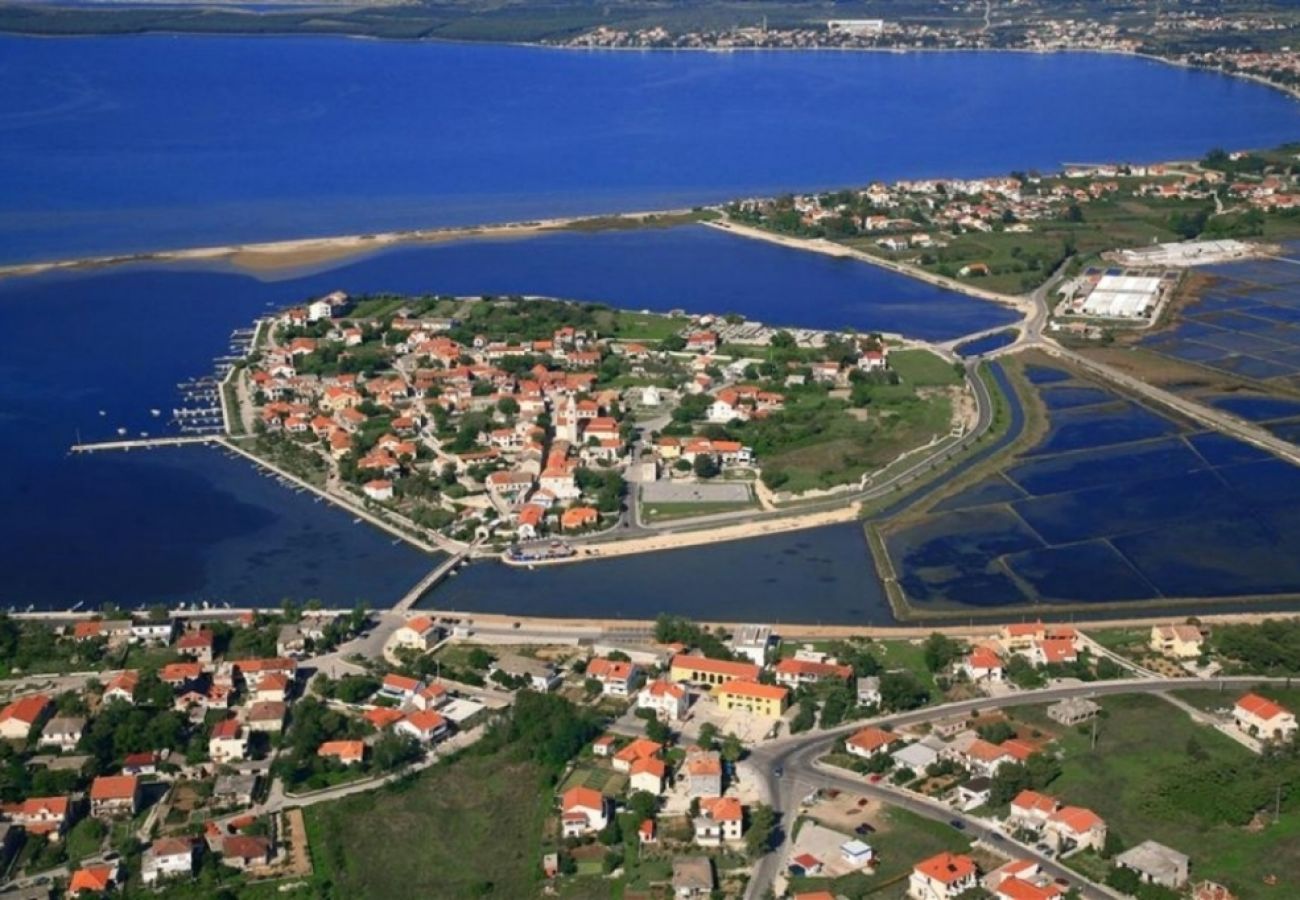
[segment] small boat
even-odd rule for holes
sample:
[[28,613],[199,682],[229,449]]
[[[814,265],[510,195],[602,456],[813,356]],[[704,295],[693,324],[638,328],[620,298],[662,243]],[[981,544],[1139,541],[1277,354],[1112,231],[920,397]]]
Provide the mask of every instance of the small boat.
[[150,408],[150,414],[154,417],[159,417],[161,414],[161,410],[157,408]]
[[102,409],[98,411],[98,415],[102,417],[106,416],[106,411]]
[[123,427],[119,427],[117,430],[117,435],[123,436],[127,434],[127,428]]

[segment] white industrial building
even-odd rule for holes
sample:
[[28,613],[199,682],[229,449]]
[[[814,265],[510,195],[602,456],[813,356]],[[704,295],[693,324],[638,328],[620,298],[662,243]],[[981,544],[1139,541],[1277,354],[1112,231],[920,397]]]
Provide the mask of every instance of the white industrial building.
[[1085,315],[1109,318],[1134,318],[1146,316],[1156,306],[1163,279],[1155,276],[1119,275],[1106,274],[1101,277],[1094,288],[1084,300],[1081,311]]

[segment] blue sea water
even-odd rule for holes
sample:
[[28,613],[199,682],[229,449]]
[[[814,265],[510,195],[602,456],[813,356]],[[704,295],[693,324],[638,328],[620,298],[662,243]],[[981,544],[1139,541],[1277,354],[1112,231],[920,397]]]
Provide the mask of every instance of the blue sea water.
[[1058,167],[1066,161],[1186,158],[1217,145],[1268,146],[1295,137],[1300,108],[1281,93],[1250,82],[1134,58],[1093,54],[885,53],[677,53],[577,52],[524,47],[297,37],[156,36],[50,39],[0,35],[0,262],[102,253],[676,205],[904,177],[961,176]]

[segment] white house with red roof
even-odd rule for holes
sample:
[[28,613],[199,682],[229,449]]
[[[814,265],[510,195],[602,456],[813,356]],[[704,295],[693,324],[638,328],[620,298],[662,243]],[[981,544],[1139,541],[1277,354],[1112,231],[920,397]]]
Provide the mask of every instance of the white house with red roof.
[[963,661],[961,665],[962,670],[972,682],[982,682],[997,683],[1003,680],[1005,671],[1002,661],[994,651],[987,647],[976,647]]
[[739,799],[732,797],[707,797],[700,800],[700,815],[693,820],[695,842],[703,846],[719,846],[724,843],[738,841],[743,838],[743,807]]
[[1091,849],[1100,852],[1104,846],[1107,833],[1107,826],[1104,820],[1094,812],[1086,808],[1074,806],[1066,806],[1057,810],[1049,816],[1044,828],[1044,838],[1052,846],[1062,852],[1074,849]]
[[1254,693],[1248,693],[1240,698],[1236,703],[1233,710],[1234,721],[1239,729],[1262,740],[1288,741],[1296,733],[1297,723],[1295,715],[1280,704]]
[[561,815],[562,833],[564,837],[577,837],[601,831],[608,825],[612,812],[612,802],[598,791],[590,788],[579,786],[565,791],[561,797]]
[[230,718],[217,723],[214,727],[209,739],[209,756],[214,763],[223,763],[247,759],[248,737],[238,719]]
[[640,669],[636,664],[629,661],[615,660],[597,656],[588,662],[584,676],[595,680],[601,684],[603,694],[618,697],[629,697],[634,685],[640,676]]
[[398,703],[405,703],[410,700],[424,687],[424,683],[419,679],[394,673],[388,673],[384,677],[379,690],[379,694]]
[[51,699],[43,694],[36,694],[20,698],[11,702],[0,711],[0,739],[11,740],[26,740],[32,729],[52,707]]
[[434,619],[428,616],[418,616],[408,620],[394,632],[392,640],[394,646],[398,648],[407,648],[425,652],[431,649],[437,642],[441,632]]
[[427,743],[440,740],[446,736],[450,730],[449,724],[445,717],[433,710],[418,710],[411,713],[393,726],[394,732],[407,735],[423,743]]
[[951,853],[945,851],[915,864],[909,879],[907,896],[913,900],[950,900],[978,886],[978,873],[974,861],[968,855]]
[[845,742],[846,751],[850,754],[866,759],[870,759],[887,751],[890,745],[899,738],[894,734],[876,727],[868,726],[852,734]]
[[787,658],[778,662],[774,668],[775,681],[779,684],[793,688],[829,680],[838,680],[846,683],[855,675],[852,667],[833,663],[793,658]]
[[679,721],[685,716],[689,706],[689,692],[682,686],[665,680],[657,680],[649,683],[637,693],[637,707],[641,709],[653,709],[659,719],[669,721]]
[[629,772],[629,790],[634,791],[645,791],[658,796],[663,792],[667,775],[667,765],[663,760],[651,757],[639,759],[632,763]]
[[1053,797],[1031,790],[1022,790],[1010,803],[1008,822],[1015,827],[1038,831],[1046,825],[1048,818],[1060,808],[1059,802]]

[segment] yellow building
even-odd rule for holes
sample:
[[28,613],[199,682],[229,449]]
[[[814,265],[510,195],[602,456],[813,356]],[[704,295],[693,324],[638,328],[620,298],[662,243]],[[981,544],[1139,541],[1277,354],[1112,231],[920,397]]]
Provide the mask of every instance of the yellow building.
[[712,686],[722,685],[734,681],[756,681],[761,670],[759,666],[746,662],[736,662],[713,659],[701,656],[678,654],[672,660],[670,667],[670,676],[672,681]]
[[1199,629],[1191,625],[1157,625],[1152,627],[1149,645],[1152,650],[1165,656],[1181,659],[1193,659],[1201,656],[1204,638]]
[[780,718],[787,708],[789,700],[789,690],[783,687],[750,681],[732,681],[718,688],[715,693],[719,706],[726,711],[742,711],[771,718]]

